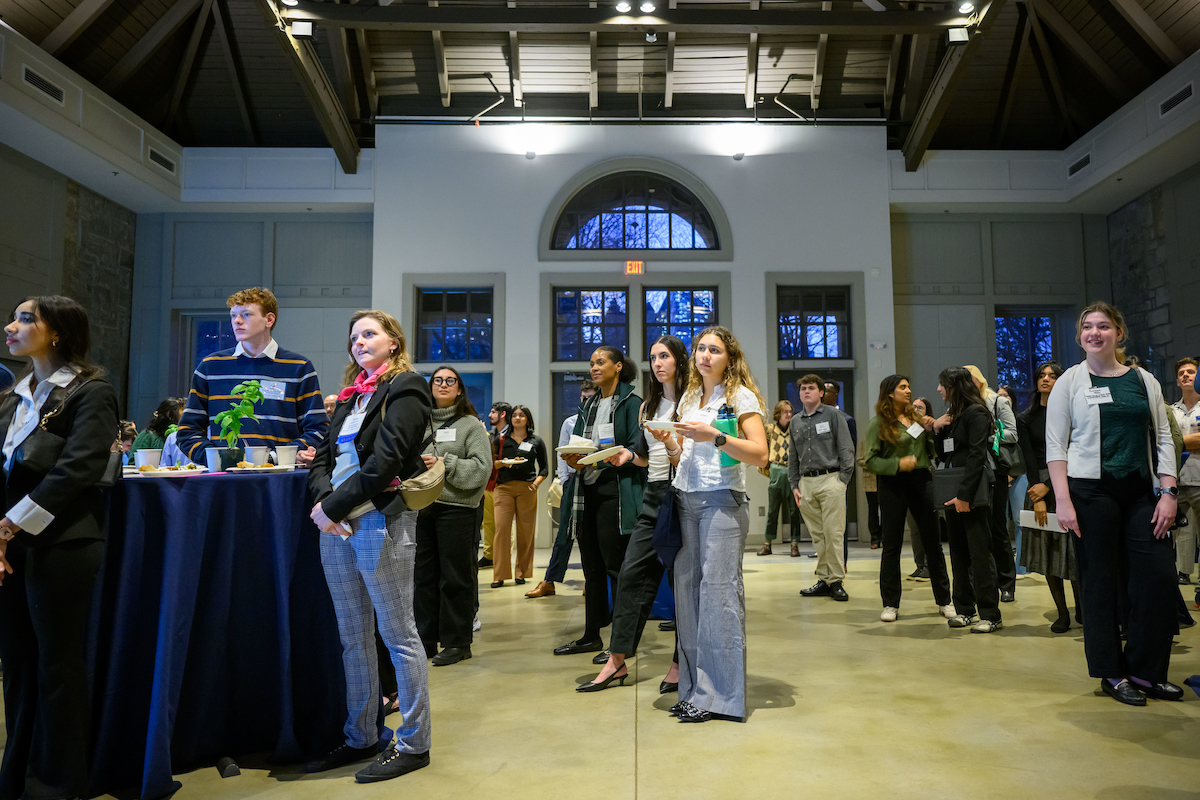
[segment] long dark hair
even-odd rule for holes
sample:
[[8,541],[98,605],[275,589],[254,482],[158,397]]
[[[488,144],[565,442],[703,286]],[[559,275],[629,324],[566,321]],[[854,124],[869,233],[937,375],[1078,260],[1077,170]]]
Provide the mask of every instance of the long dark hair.
[[982,397],[970,371],[962,367],[950,367],[939,373],[939,384],[945,389],[947,401],[949,405],[948,413],[956,419],[960,417],[967,407],[976,405],[983,409],[991,421],[991,413]]
[[[654,341],[651,346],[663,344],[675,361],[676,368],[673,382],[676,408],[672,411],[671,420],[678,421],[678,405],[687,386],[688,368],[688,354],[686,346],[681,339],[672,335],[663,335]],[[656,411],[664,397],[663,387],[651,371],[645,402],[642,408],[643,421]]]
[[1040,363],[1037,367],[1034,373],[1034,390],[1031,394],[1030,401],[1024,412],[1028,413],[1040,405],[1040,392],[1037,388],[1037,383],[1040,381],[1041,375],[1045,369],[1050,368],[1056,380],[1062,376],[1065,371],[1063,367],[1055,361],[1051,360]]
[[[60,295],[29,296],[22,302],[32,302],[35,315],[47,328],[57,334],[57,342],[53,349],[56,367],[70,366],[76,370],[79,378],[88,380],[104,376],[104,370],[90,360],[90,326],[86,310],[74,299]],[[33,367],[32,362],[5,392],[10,391],[27,376],[32,373]]]
[[[898,440],[897,426],[899,422],[893,398],[893,394],[901,383],[907,381],[911,384],[911,380],[906,375],[894,374],[885,378],[881,383],[875,411],[880,420],[878,427],[878,434],[881,440],[891,445],[895,445]],[[910,400],[903,413],[918,423],[923,419]]]
[[638,373],[638,367],[636,363],[619,349],[613,346],[601,344],[595,349],[606,352],[612,360],[622,364],[618,379],[622,383],[632,383],[636,380]]
[[433,378],[440,371],[451,371],[455,376],[459,390],[453,408],[454,416],[465,416],[478,417],[477,412],[467,395],[466,389],[461,375],[454,367],[447,365],[440,365],[432,372],[429,379],[429,384],[432,392]]
[[[518,411],[522,411],[527,419],[526,435],[527,439],[535,433],[535,427],[533,415],[527,406],[521,405],[516,405],[512,407],[512,415]],[[512,418],[510,414],[509,421],[510,429],[512,425]]]
[[168,427],[177,424],[180,413],[186,404],[186,397],[168,397],[161,402],[148,425],[148,429],[161,437],[166,437]]

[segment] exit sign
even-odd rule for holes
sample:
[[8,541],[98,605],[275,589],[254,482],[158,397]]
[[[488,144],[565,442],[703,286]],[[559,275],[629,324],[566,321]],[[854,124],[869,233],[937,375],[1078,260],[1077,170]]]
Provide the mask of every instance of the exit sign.
[[625,262],[625,274],[629,275],[644,274],[645,270],[645,261],[634,261],[630,260]]

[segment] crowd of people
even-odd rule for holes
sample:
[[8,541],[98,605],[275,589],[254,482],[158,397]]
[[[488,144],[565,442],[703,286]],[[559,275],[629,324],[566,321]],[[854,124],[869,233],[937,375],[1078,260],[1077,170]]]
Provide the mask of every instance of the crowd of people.
[[[991,390],[978,367],[952,365],[939,374],[940,416],[902,374],[884,378],[860,448],[856,421],[836,406],[839,386],[809,373],[795,382],[799,404],[768,407],[735,335],[719,325],[696,333],[690,347],[670,334],[651,343],[645,397],[638,393],[638,364],[619,348],[601,344],[592,354],[578,410],[558,431],[554,489],[557,531],[548,569],[526,598],[554,596],[577,541],[585,585],[583,630],[553,655],[591,654],[600,672],[576,691],[589,694],[625,683],[664,576],[674,592],[675,657],[658,690],[679,695],[669,712],[684,723],[745,719],[747,645],[742,567],[749,527],[746,466],[758,468],[769,481],[765,556],[786,523],[792,556],[800,556],[800,520],[812,539],[815,581],[801,596],[847,601],[847,490],[858,465],[866,476],[871,546],[880,548],[880,621],[891,624],[899,617],[904,529],[911,533],[918,579],[929,580],[937,616],[951,627],[988,635],[1002,629],[1002,604],[1013,601],[1018,571],[1044,574],[1058,613],[1053,632],[1071,629],[1068,581],[1090,671],[1105,693],[1128,705],[1183,698],[1167,674],[1172,638],[1190,619],[1176,584],[1190,582],[1197,542],[1185,513],[1200,517],[1200,468],[1183,460],[1200,446],[1200,406],[1194,358],[1175,365],[1183,400],[1168,407],[1157,379],[1125,358],[1126,323],[1115,307],[1096,302],[1079,315],[1076,337],[1085,359],[1067,370],[1051,361],[1037,367],[1035,393],[1018,414],[1012,389]],[[168,461],[204,463],[207,449],[222,446],[217,415],[238,401],[237,385],[258,379],[264,396],[240,436],[246,445],[295,448],[297,465],[308,468],[311,511],[343,651],[347,712],[342,745],[304,765],[312,773],[367,760],[355,779],[370,783],[404,775],[431,762],[428,666],[449,666],[471,658],[479,605],[480,570],[490,567],[493,590],[532,579],[538,489],[551,475],[550,455],[527,406],[495,402],[484,426],[457,369],[440,365],[427,379],[415,372],[400,323],[383,310],[360,311],[351,317],[343,389],[323,399],[311,361],[280,346],[271,335],[280,311],[270,291],[255,287],[228,298],[237,347],[208,356],[197,366],[188,397],[164,399],[144,432],[129,431],[118,419],[116,394],[90,359],[86,310],[67,297],[33,297],[19,306],[5,329],[9,351],[30,366],[0,398],[4,514],[0,524],[0,642],[7,732],[0,798],[82,796],[87,790],[88,697],[85,646],[89,598],[104,553],[104,490],[119,476],[123,451],[156,450]],[[401,714],[395,737],[387,737],[382,709]],[[1010,513],[1018,535],[1016,553],[1007,532]]]

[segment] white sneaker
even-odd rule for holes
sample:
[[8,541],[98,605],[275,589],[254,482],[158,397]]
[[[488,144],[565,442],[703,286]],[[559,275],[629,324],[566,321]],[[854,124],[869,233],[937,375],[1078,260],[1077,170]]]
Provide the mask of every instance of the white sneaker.
[[998,621],[982,620],[972,627],[971,632],[974,633],[982,633],[984,634],[996,631],[1002,628],[1002,622]]
[[884,607],[880,616],[881,621],[888,622],[892,622],[896,621],[898,613],[898,609],[894,607]]
[[956,615],[955,607],[952,605],[939,606],[939,614],[946,619],[953,619]]
[[958,628],[966,628],[976,623],[979,619],[974,615],[956,615],[948,619],[948,623],[949,627]]
[[479,619],[477,613],[473,620],[472,627],[472,631],[477,631],[481,630],[482,625]]

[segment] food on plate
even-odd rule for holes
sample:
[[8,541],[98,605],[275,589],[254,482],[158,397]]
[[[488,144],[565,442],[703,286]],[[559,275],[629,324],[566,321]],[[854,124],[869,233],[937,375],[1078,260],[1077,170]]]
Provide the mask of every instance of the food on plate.
[[251,462],[241,461],[236,464],[237,469],[250,469],[256,466]]
[[139,472],[156,471],[157,467],[150,465],[144,465],[137,468],[137,471]]

